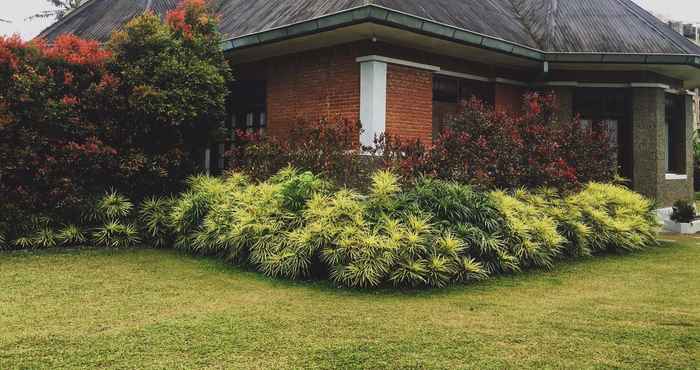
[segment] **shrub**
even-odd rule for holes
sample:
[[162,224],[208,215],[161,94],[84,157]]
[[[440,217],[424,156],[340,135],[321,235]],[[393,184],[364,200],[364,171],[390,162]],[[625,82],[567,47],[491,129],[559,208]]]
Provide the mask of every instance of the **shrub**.
[[400,137],[382,137],[377,144],[383,159],[383,165],[392,168],[407,178],[423,175],[475,185],[486,188],[514,189],[524,187],[532,189],[542,186],[549,186],[564,189],[577,188],[590,181],[611,181],[617,172],[614,160],[616,148],[610,146],[606,132],[583,128],[577,118],[567,123],[559,119],[556,97],[552,94],[533,94],[524,95],[523,113],[508,113],[493,108],[476,99],[464,102],[459,113],[447,120],[445,130],[436,138],[431,147],[419,142],[403,142]]
[[95,221],[97,225],[93,230],[91,236],[95,245],[110,248],[129,248],[138,245],[141,241],[138,229],[133,222],[133,212],[134,208],[133,204],[129,199],[115,191],[109,191],[102,198],[98,199],[92,212],[89,216],[90,219]]
[[58,232],[57,237],[62,246],[77,246],[81,245],[87,241],[87,238],[85,234],[78,226],[72,225],[68,225],[61,228]]
[[674,203],[673,208],[673,212],[670,219],[679,223],[690,223],[696,219],[696,210],[694,204],[687,201],[679,200]]
[[28,221],[20,225],[17,232],[18,236],[11,244],[14,249],[44,249],[53,248],[57,246],[59,242],[57,235],[52,226],[52,222],[50,218],[37,216],[32,218]]
[[165,22],[151,12],[135,18],[124,29],[114,33],[107,46],[70,35],[62,35],[49,44],[40,39],[24,43],[18,36],[0,37],[0,174],[0,213],[24,216],[21,222],[27,222],[32,214],[49,216],[58,222],[74,223],[80,220],[73,217],[91,205],[89,200],[108,185],[137,200],[145,196],[179,191],[185,178],[198,170],[196,155],[203,145],[218,136],[225,114],[225,102],[230,71],[221,51],[215,16],[199,0],[186,0],[167,16]]
[[612,251],[626,251],[637,250],[657,245],[656,236],[659,230],[659,225],[654,212],[654,203],[643,196],[618,185],[594,183],[590,183],[581,192],[568,196],[565,200],[567,207],[577,208],[582,214],[584,223],[592,230],[587,242],[593,252]]
[[360,130],[358,123],[342,119],[331,120],[322,119],[317,121],[299,121],[293,124],[289,133],[265,136],[238,131],[234,133],[232,140],[232,149],[226,155],[226,163],[230,169],[243,172],[257,180],[268,179],[286,166],[290,165],[302,171],[310,171],[330,180],[336,184],[362,187],[370,173],[366,159],[357,155],[360,148],[357,142]]
[[[385,171],[375,172],[366,195],[347,189],[334,190],[318,176],[287,167],[265,182],[250,183],[243,175],[232,173],[221,179],[202,176],[191,179],[188,191],[175,200],[171,217],[178,240],[187,240],[187,249],[193,252],[219,256],[236,263],[247,263],[269,276],[296,279],[327,277],[336,284],[357,288],[371,288],[390,284],[398,288],[443,287],[451,283],[487,279],[490,275],[534,267],[549,268],[564,254],[575,257],[602,250],[597,245],[609,245],[611,249],[631,249],[627,244],[640,242],[639,249],[647,246],[655,237],[655,228],[642,222],[650,222],[650,202],[638,195],[617,186],[591,184],[583,192],[564,197],[552,190],[484,193],[466,185],[423,177],[404,189],[396,175]],[[591,221],[591,216],[605,211],[625,225],[635,225],[635,230],[626,230]],[[634,236],[637,231],[646,232],[646,241]]]
[[153,198],[146,199],[141,203],[139,211],[139,220],[142,227],[142,231],[147,242],[151,245],[157,248],[167,247],[171,241],[172,230],[170,226],[170,217],[172,210],[173,204],[175,200],[170,198]]
[[[175,245],[178,248],[193,251],[210,249],[214,247],[206,240],[201,232],[205,219],[214,208],[221,209],[229,204],[239,188],[248,181],[243,177],[230,177],[225,180],[206,176],[196,176],[188,179],[188,190],[174,201],[170,215],[170,224],[176,236]],[[222,224],[228,220],[220,219]],[[209,227],[219,227],[215,224]],[[200,241],[195,243],[196,237]]]
[[524,197],[528,202],[543,211],[555,221],[556,221],[559,234],[565,238],[564,251],[567,256],[574,257],[590,256],[592,252],[589,244],[589,240],[591,236],[592,230],[585,222],[583,215],[580,209],[567,203],[555,189],[549,188],[542,188],[532,197]]
[[491,196],[495,202],[497,207],[503,215],[507,226],[507,236],[506,243],[512,255],[516,257],[521,267],[536,267],[551,268],[556,257],[561,253],[565,240],[558,232],[558,226],[556,221],[546,213],[544,209],[535,204],[543,202],[536,195],[530,194],[523,190],[518,190],[512,196],[500,191],[492,192]]
[[110,221],[95,229],[92,235],[94,242],[98,246],[117,249],[134,247],[140,243],[140,239],[138,230],[134,225],[121,223],[117,221]]

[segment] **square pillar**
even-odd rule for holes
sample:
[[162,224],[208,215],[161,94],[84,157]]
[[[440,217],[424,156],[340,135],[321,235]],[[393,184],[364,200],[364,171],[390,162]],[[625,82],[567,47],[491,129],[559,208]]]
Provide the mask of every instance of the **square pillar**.
[[694,199],[693,184],[693,169],[692,140],[693,132],[692,104],[690,96],[685,96],[685,141],[686,169],[685,174],[673,174],[667,173],[667,159],[669,154],[667,145],[668,135],[666,124],[666,90],[662,87],[632,87],[633,156],[633,169],[634,173],[633,188],[637,191],[656,200],[658,207],[669,207],[677,200],[690,200]]
[[360,61],[360,119],[363,131],[360,136],[360,143],[364,146],[374,146],[375,137],[382,135],[386,130],[387,94],[387,63],[379,60],[371,60]]

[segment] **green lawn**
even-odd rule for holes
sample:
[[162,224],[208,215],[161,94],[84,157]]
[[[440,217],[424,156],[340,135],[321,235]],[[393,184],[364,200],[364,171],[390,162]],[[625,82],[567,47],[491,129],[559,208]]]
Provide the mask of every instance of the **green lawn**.
[[689,239],[649,251],[627,256],[612,256],[564,264],[550,272],[538,271],[477,284],[430,292],[358,292],[334,288],[324,283],[293,283],[273,280],[208,259],[197,259],[170,251],[141,250],[129,251],[84,250],[80,251],[0,254],[0,369],[118,368],[122,369],[269,368],[700,368],[700,239]]

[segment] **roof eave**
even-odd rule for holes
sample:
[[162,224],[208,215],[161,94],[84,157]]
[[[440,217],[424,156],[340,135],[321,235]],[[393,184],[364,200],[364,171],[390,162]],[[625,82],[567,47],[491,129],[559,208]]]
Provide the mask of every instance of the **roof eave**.
[[226,52],[243,49],[323,32],[363,23],[373,23],[406,30],[470,46],[478,47],[529,60],[554,63],[581,63],[673,65],[687,65],[700,68],[700,55],[679,54],[591,53],[572,53],[548,52],[498,38],[463,29],[380,6],[374,4],[370,4],[297,23],[228,39],[222,42],[222,50]]
[[545,61],[545,53],[530,47],[430,20],[376,5],[372,4],[354,8],[302,22],[233,38],[227,40],[222,43],[222,49],[226,52],[290,39],[363,23],[373,23],[402,29],[471,46],[474,46],[531,60],[540,61]]

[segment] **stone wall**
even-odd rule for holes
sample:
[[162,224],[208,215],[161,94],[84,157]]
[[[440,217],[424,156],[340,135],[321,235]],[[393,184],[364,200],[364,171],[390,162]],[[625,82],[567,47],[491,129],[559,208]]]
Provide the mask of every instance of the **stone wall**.
[[[667,151],[667,131],[665,121],[665,91],[660,88],[634,88],[632,102],[633,106],[634,178],[634,189],[657,200],[658,207],[666,207],[672,205],[675,201],[681,199],[690,200],[694,197],[693,188],[693,177],[692,154],[691,150],[686,150],[686,177],[667,175],[666,171]],[[687,96],[686,101],[686,144],[689,149],[692,142],[693,125],[691,97]]]

